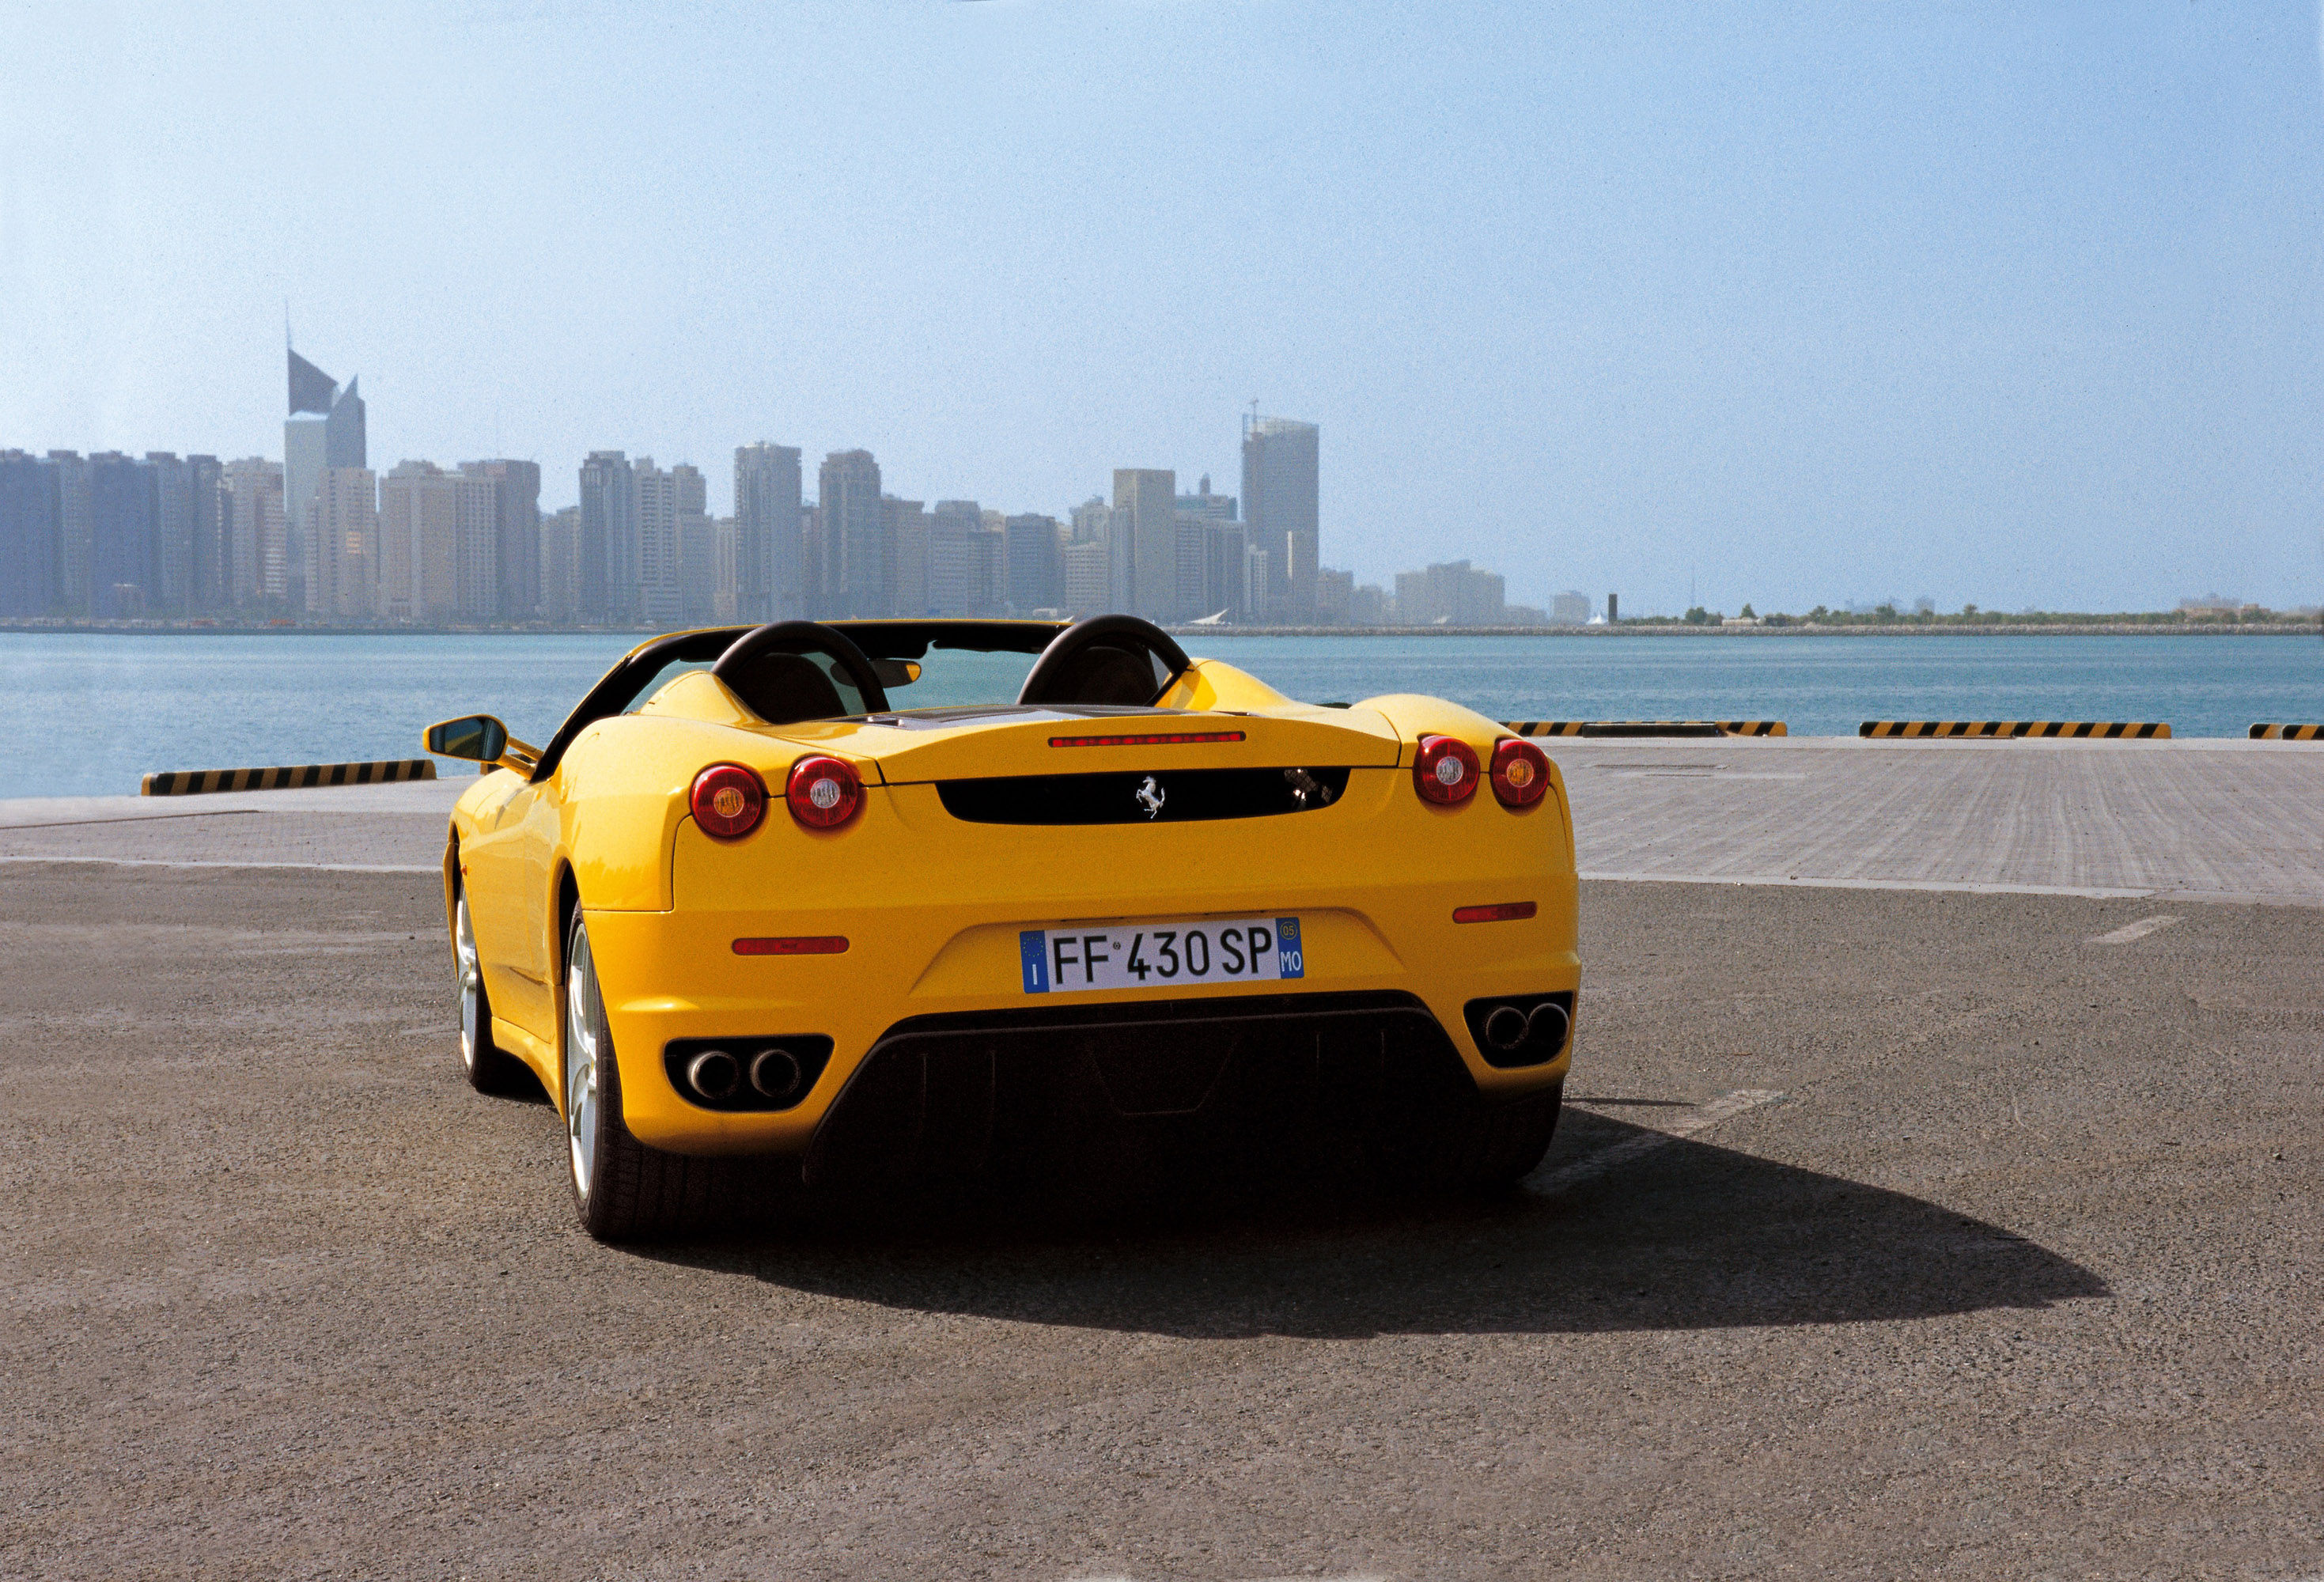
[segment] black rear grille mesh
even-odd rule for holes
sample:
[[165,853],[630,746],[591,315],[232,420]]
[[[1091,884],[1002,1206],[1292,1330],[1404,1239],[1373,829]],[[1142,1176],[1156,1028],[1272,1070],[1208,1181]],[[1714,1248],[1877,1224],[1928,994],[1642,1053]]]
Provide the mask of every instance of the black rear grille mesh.
[[1351,770],[1345,767],[1133,771],[946,780],[936,784],[944,807],[954,817],[967,822],[1028,825],[1081,825],[1127,823],[1176,823],[1267,816],[1317,810],[1337,800],[1345,790]]
[[1282,1156],[1287,1150],[1354,1147],[1437,1108],[1474,1101],[1476,1088],[1443,1029],[1415,997],[1378,992],[1224,998],[915,1018],[892,1027],[860,1065],[818,1129],[804,1168],[809,1184],[895,1182],[987,1173],[1007,1175],[1193,1156]]

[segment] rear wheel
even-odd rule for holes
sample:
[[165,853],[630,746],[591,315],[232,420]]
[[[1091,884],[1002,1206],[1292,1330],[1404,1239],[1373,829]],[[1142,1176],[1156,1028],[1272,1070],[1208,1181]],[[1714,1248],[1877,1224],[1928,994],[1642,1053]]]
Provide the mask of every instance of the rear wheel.
[[461,1056],[467,1081],[477,1092],[504,1094],[521,1090],[530,1074],[521,1061],[498,1048],[493,1039],[490,1003],[481,972],[480,957],[464,886],[456,895],[455,912],[456,970],[458,992],[459,1037]]
[[586,925],[576,911],[569,938],[562,1021],[563,1091],[568,1159],[577,1213],[585,1228],[600,1240],[620,1241],[669,1237],[695,1221],[709,1176],[709,1163],[648,1148],[629,1133],[622,1120],[620,1078]]

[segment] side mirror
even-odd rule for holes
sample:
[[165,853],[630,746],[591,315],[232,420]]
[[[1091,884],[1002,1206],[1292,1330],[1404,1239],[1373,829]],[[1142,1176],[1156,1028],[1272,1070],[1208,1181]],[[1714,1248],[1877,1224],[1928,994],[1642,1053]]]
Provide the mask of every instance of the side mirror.
[[529,777],[540,761],[540,750],[510,736],[504,724],[493,715],[474,715],[440,722],[428,728],[423,738],[426,750],[431,754],[478,762],[483,772],[500,767]]
[[474,715],[437,723],[428,728],[424,739],[426,750],[435,755],[490,764],[498,762],[505,753],[509,736],[505,725],[496,718],[489,715]]

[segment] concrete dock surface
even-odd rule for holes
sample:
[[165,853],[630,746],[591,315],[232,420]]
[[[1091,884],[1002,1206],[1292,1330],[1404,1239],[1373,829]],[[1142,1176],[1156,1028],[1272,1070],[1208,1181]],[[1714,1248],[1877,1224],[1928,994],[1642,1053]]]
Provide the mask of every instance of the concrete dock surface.
[[[1849,738],[1547,741],[1571,790],[1581,870],[1607,878],[1887,887],[1967,887],[2324,906],[2324,742],[1868,741]],[[261,863],[435,871],[440,868],[449,805],[474,778],[458,771],[444,780],[355,788],[175,797],[0,801],[0,860],[64,859],[135,862]]]
[[1333,1184],[1097,1213],[1047,1203],[944,1201],[873,1216],[742,1212],[686,1246],[608,1249],[575,1228],[552,1109],[472,1093],[460,1077],[437,873],[446,806],[466,782],[134,805],[0,805],[0,1248],[11,1303],[0,1334],[0,1576],[689,1576],[809,1577],[2324,1577],[2324,890],[2314,750],[1560,742],[1589,869],[1666,882],[1584,882],[1584,989],[1566,1124],[1526,1189],[1490,1201],[1396,1202]]

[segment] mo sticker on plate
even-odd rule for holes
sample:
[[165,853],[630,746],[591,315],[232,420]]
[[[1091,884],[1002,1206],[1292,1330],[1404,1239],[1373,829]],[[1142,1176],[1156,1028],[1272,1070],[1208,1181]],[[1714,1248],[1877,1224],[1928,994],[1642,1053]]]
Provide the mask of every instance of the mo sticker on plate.
[[1023,990],[1028,994],[1069,993],[1223,982],[1296,980],[1305,976],[1299,918],[1289,916],[1020,932]]

